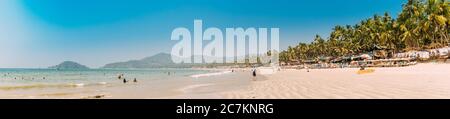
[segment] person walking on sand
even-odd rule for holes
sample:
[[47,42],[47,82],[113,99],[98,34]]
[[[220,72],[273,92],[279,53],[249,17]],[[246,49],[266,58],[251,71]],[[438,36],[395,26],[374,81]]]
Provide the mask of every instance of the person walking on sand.
[[365,70],[365,64],[360,64],[360,70]]
[[306,72],[310,72],[309,68],[305,63],[304,68],[308,71]]
[[256,81],[256,68],[254,68],[250,71],[252,71],[252,76],[253,76],[252,80],[255,81]]

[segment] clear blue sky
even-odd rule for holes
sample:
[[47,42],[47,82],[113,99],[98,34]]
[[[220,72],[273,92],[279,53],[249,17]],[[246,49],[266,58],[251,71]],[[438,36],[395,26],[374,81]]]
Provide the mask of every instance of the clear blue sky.
[[316,33],[326,38],[334,25],[341,25],[354,24],[375,14],[382,14],[387,11],[395,17],[401,11],[401,6],[407,0],[256,0],[252,1],[232,0],[161,0],[157,1],[149,0],[0,0],[0,67],[5,68],[31,67],[36,68],[50,66],[66,60],[73,60],[92,67],[100,67],[107,63],[137,59],[153,55],[160,52],[169,52],[176,41],[170,41],[171,31],[177,27],[183,27],[192,28],[194,19],[203,19],[203,27],[217,27],[223,29],[230,27],[264,27],[268,28],[275,27],[280,28],[280,44],[282,49],[300,42],[310,42]]

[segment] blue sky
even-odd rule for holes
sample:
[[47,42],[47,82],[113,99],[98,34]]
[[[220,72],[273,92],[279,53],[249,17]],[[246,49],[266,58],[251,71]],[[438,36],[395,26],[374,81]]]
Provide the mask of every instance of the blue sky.
[[0,68],[22,68],[26,67],[39,68],[50,66],[66,60],[71,60],[93,67],[99,67],[112,62],[143,58],[161,52],[169,52],[176,41],[171,41],[170,37],[172,30],[178,27],[192,28],[194,19],[203,19],[203,28],[212,27],[217,27],[223,30],[231,27],[280,28],[280,46],[283,50],[290,45],[294,45],[300,42],[310,42],[316,33],[326,38],[334,25],[341,25],[354,24],[375,14],[381,14],[388,12],[395,17],[401,11],[401,6],[407,0],[292,0],[257,0],[253,1],[231,0],[161,0],[157,1],[149,0],[0,0]]

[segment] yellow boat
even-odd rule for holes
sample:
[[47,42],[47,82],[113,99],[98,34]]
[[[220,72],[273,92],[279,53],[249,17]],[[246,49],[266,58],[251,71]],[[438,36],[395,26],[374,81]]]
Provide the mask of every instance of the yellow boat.
[[372,73],[376,70],[372,69],[365,69],[363,70],[358,70],[357,74],[367,74]]

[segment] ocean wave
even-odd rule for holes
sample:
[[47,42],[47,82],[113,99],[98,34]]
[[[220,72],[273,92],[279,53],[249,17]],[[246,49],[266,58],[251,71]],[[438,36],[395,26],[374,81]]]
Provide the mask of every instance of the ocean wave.
[[208,73],[200,74],[191,75],[190,77],[194,78],[205,77],[214,76],[226,74],[233,72],[231,71],[223,71],[221,72]]
[[89,84],[81,83],[71,83],[65,84],[67,83],[57,84],[38,84],[22,85],[18,85],[4,86],[0,86],[0,90],[9,90],[26,89],[31,89],[48,88],[81,88],[87,86],[104,85],[108,84],[106,83],[108,82],[100,82],[96,83],[87,83]]

